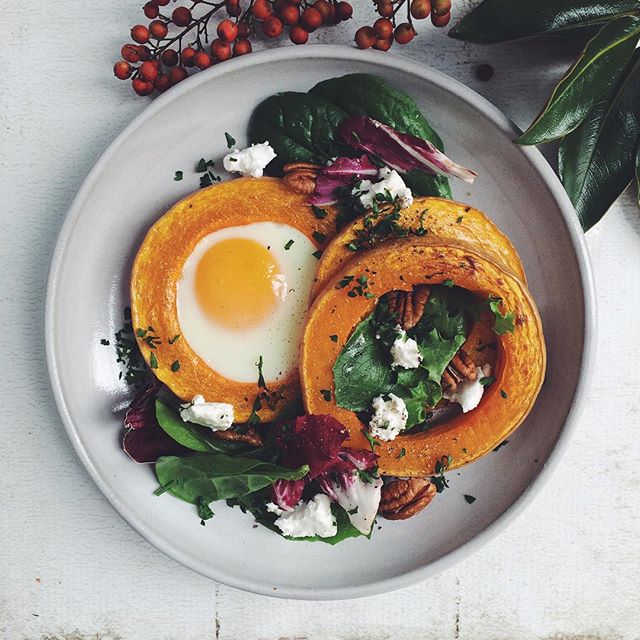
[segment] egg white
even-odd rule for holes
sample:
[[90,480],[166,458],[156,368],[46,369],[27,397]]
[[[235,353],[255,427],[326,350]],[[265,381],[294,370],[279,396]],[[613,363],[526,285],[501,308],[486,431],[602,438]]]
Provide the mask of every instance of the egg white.
[[[223,377],[240,382],[256,382],[258,374],[256,363],[261,355],[263,359],[263,374],[267,382],[284,378],[297,368],[300,342],[305,322],[308,299],[318,261],[313,255],[316,247],[304,233],[288,225],[270,222],[260,222],[241,226],[229,227],[209,234],[200,241],[184,264],[181,277],[177,284],[177,310],[182,339],[186,340],[194,352],[212,369]],[[286,280],[286,289],[280,293],[281,299],[272,313],[260,324],[248,329],[232,330],[212,320],[201,308],[197,301],[195,282],[197,267],[204,254],[216,243],[232,238],[240,238],[253,240],[263,245],[271,252]],[[287,251],[284,247],[291,240],[295,241]]]

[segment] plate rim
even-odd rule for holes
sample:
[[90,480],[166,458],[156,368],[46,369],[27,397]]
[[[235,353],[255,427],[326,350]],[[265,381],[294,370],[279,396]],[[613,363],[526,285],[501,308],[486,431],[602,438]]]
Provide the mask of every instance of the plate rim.
[[590,386],[596,352],[596,305],[594,277],[585,237],[571,203],[556,174],[538,149],[533,146],[521,149],[556,201],[566,224],[578,266],[584,299],[584,338],[579,380],[565,421],[544,464],[525,489],[505,511],[474,537],[430,563],[399,575],[356,585],[332,588],[275,587],[256,583],[222,571],[210,571],[193,562],[164,538],[150,530],[134,511],[114,494],[107,479],[99,473],[85,450],[81,436],[72,420],[62,391],[55,347],[56,294],[64,255],[89,193],[112,155],[133,131],[169,103],[198,86],[249,67],[283,61],[294,62],[304,59],[374,62],[385,68],[408,73],[427,83],[435,84],[466,102],[506,134],[516,136],[521,133],[520,129],[492,103],[463,83],[422,63],[403,57],[377,51],[363,51],[344,45],[313,44],[303,47],[283,46],[254,53],[208,69],[192,76],[170,91],[157,97],[121,131],[105,149],[87,174],[72,200],[59,231],[51,259],[47,280],[44,320],[45,353],[50,383],[57,411],[76,454],[98,488],[118,514],[142,537],[167,556],[201,575],[231,587],[266,596],[306,600],[337,600],[371,596],[409,586],[444,571],[485,545],[515,520],[542,488],[560,459],[577,424]]

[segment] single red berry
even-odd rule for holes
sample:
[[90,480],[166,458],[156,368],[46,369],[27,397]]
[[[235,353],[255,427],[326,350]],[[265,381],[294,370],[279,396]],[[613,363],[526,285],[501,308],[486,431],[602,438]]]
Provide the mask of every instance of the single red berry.
[[159,9],[157,4],[153,2],[147,2],[142,9],[144,13],[147,18],[152,19],[156,18],[159,14]]
[[388,38],[377,38],[373,45],[373,48],[382,51],[388,51],[393,43],[393,36]]
[[322,25],[323,21],[322,15],[319,10],[313,7],[307,7],[302,13],[300,20],[301,25],[309,32],[312,32]]
[[165,49],[161,55],[161,60],[164,65],[168,67],[175,66],[178,62],[179,58],[178,56],[178,52],[173,49]]
[[151,61],[145,61],[139,68],[139,74],[142,79],[148,81],[152,82],[158,75],[158,69],[156,65]]
[[270,38],[274,38],[280,36],[283,31],[283,24],[281,20],[275,16],[269,16],[262,24],[262,28],[265,35]]
[[250,30],[249,24],[246,20],[242,22],[238,23],[238,37],[240,38],[244,38],[248,37]]
[[146,96],[150,95],[153,91],[153,83],[143,80],[139,78],[134,78],[132,81],[132,88],[138,95],[142,96]]
[[159,6],[166,6],[168,3],[169,5],[170,0],[153,0],[153,3]]
[[225,19],[220,22],[217,27],[217,33],[220,38],[224,41],[229,43],[234,41],[238,34],[238,28],[236,24],[229,19]]
[[172,13],[172,20],[175,25],[181,27],[187,26],[191,22],[192,16],[190,9],[186,7],[176,7]]
[[137,47],[136,48],[139,60],[142,61],[148,61],[151,57],[151,53],[148,47],[144,45],[133,45]]
[[238,56],[245,55],[252,52],[252,47],[251,43],[248,39],[244,38],[240,38],[236,40],[233,46],[233,55],[237,57]]
[[376,9],[379,14],[384,17],[390,17],[393,15],[394,11],[393,3],[389,0],[378,0]]
[[436,11],[432,11],[431,16],[431,20],[434,26],[438,27],[442,27],[446,26],[449,22],[451,18],[450,12],[441,15],[434,12]]
[[407,23],[402,23],[395,28],[394,33],[394,38],[397,43],[402,45],[407,44],[414,38],[415,32],[411,24]]
[[392,36],[393,32],[393,25],[391,21],[387,18],[381,17],[374,22],[373,29],[376,38],[381,39],[386,39]]
[[191,47],[187,47],[182,50],[181,55],[181,63],[187,67],[191,67],[195,66],[195,58],[198,52],[195,48]]
[[290,3],[286,3],[280,11],[280,16],[283,22],[288,25],[294,25],[298,23],[300,16],[298,7]]
[[322,15],[323,24],[328,25],[334,23],[335,15],[335,6],[327,0],[316,0],[312,6]]
[[201,51],[202,52],[198,52],[194,59],[195,65],[201,69],[205,69],[213,65],[213,61],[210,55],[206,53]]
[[290,40],[295,44],[301,45],[307,43],[309,38],[309,32],[299,25],[296,25],[291,28],[289,32]]
[[161,39],[165,38],[168,32],[168,28],[166,23],[160,20],[153,20],[149,26],[149,30],[152,36],[157,39]]
[[230,16],[235,17],[239,16],[241,14],[242,10],[238,0],[226,0],[225,5],[227,14]]
[[171,85],[171,81],[169,75],[165,73],[160,73],[153,82],[153,85],[156,90],[161,93],[167,90]]
[[353,9],[352,5],[348,2],[344,1],[340,1],[336,6],[336,21],[345,21],[351,18],[353,14]]
[[140,61],[140,59],[136,45],[130,44],[125,44],[121,49],[121,55],[124,60],[131,63],[136,63]]
[[135,25],[131,30],[131,36],[134,41],[138,43],[143,44],[149,41],[150,35],[148,28],[143,25]]
[[125,80],[131,76],[133,69],[127,61],[122,60],[115,63],[114,68],[114,74],[118,79]]
[[444,15],[450,12],[451,8],[451,0],[431,0],[432,10],[436,15]]
[[218,61],[226,61],[232,57],[232,49],[229,44],[224,42],[220,39],[216,39],[212,41],[210,49],[211,51],[211,55]]
[[265,0],[256,0],[252,8],[252,12],[255,18],[259,20],[263,20],[267,18],[272,12],[272,7],[270,3]]
[[363,26],[356,31],[355,38],[356,45],[361,49],[367,49],[373,46],[376,40],[376,37],[373,28],[369,26]]
[[169,79],[172,86],[180,82],[188,77],[188,71],[183,67],[180,66],[169,69]]
[[410,7],[411,16],[416,19],[424,19],[428,17],[431,11],[431,5],[430,0],[412,0]]

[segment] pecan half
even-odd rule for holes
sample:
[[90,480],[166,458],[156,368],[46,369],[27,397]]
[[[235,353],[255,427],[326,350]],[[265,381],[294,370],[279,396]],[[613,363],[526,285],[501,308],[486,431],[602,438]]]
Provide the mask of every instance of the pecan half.
[[392,480],[382,487],[379,514],[387,519],[394,520],[406,519],[416,514],[422,510],[430,503],[437,492],[435,485],[427,478],[409,478]]
[[474,362],[463,348],[460,348],[445,370],[442,377],[442,385],[444,390],[451,391],[455,391],[459,383],[465,380],[475,380],[477,376],[476,367]]
[[404,330],[408,330],[412,328],[419,322],[423,315],[425,306],[428,301],[430,293],[430,285],[418,285],[411,291],[406,291],[396,290],[389,292],[386,296],[387,305],[391,314],[395,316],[399,324]]
[[250,427],[243,433],[231,429],[224,431],[216,431],[212,432],[213,436],[223,440],[241,442],[251,445],[255,447],[259,447],[263,445],[263,440],[262,438],[253,427]]
[[314,192],[317,178],[322,166],[318,164],[305,162],[286,163],[283,168],[285,174],[282,181],[292,190],[297,193],[307,195]]

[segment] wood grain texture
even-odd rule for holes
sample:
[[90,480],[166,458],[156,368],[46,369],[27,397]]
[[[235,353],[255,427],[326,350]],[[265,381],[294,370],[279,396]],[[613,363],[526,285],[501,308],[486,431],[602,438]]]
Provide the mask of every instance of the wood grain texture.
[[[151,547],[120,519],[93,485],[70,447],[52,403],[45,367],[42,331],[45,282],[51,252],[70,199],[105,146],[147,103],[111,76],[111,66],[130,26],[141,20],[140,3],[130,0],[97,3],[60,0],[51,8],[15,0],[3,10],[3,41],[0,47],[0,217],[2,223],[0,285],[0,364],[5,375],[0,395],[4,411],[2,481],[0,488],[0,637],[4,640],[40,639],[53,640],[289,640],[425,639],[611,640],[640,638],[640,592],[636,575],[640,556],[637,475],[640,398],[635,363],[640,356],[637,333],[640,306],[640,217],[631,192],[588,235],[598,289],[599,350],[590,401],[568,451],[538,497],[509,529],[471,558],[439,576],[404,591],[346,603],[305,603],[268,599],[225,588],[191,573]],[[573,55],[568,44],[535,43],[479,47],[451,41],[426,23],[417,39],[401,52],[445,72],[477,89],[522,126],[530,122]],[[319,34],[320,41],[339,44],[352,38],[354,21]],[[483,84],[474,77],[476,65],[487,62],[495,67],[494,79]],[[368,1],[355,1],[357,15],[372,16]],[[457,1],[453,6],[458,15],[474,3]],[[478,500],[468,509],[482,509]]]

